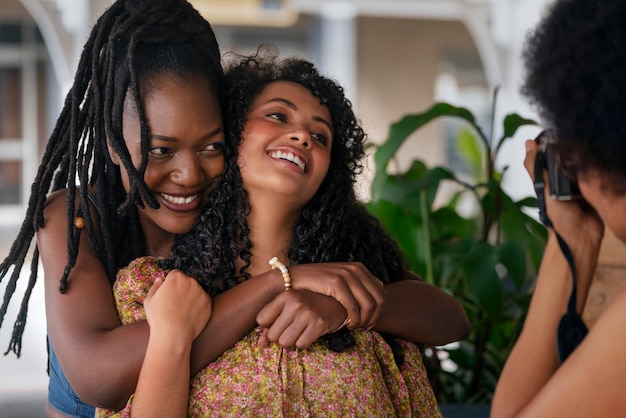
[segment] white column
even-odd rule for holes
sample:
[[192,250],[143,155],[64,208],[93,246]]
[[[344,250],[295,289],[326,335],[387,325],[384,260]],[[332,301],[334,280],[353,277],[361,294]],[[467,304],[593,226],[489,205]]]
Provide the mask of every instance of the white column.
[[73,41],[68,32],[62,25],[59,18],[53,13],[50,4],[45,4],[40,0],[19,0],[35,21],[41,32],[46,44],[47,49],[51,58],[56,77],[61,86],[70,85],[73,78],[73,68],[71,65]]
[[22,56],[22,130],[22,200],[25,209],[31,192],[31,185],[37,172],[37,168],[40,158],[39,154],[38,133],[38,105],[37,58],[37,45],[35,41],[35,36],[34,27],[29,27],[23,31],[26,40]]
[[356,25],[357,7],[352,1],[330,1],[322,4],[320,10],[320,57],[319,67],[324,74],[336,80],[344,87],[347,96],[354,104],[356,101],[356,93],[357,75],[356,66],[357,54]]

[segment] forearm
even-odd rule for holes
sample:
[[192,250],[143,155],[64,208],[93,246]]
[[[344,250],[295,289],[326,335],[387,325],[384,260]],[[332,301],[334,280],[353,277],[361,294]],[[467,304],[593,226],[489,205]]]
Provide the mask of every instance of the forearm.
[[469,334],[470,328],[468,319],[464,310],[458,301],[440,289],[421,281],[413,280],[403,280],[386,285],[387,295],[386,309],[374,328],[375,330],[388,333],[413,342],[435,345],[440,345],[466,338]]
[[[70,384],[80,398],[88,404],[112,410],[118,410],[123,408],[131,394],[135,392],[137,381],[148,343],[149,328],[145,320],[124,326],[120,326],[114,329],[96,331],[77,337],[69,344],[65,343],[65,348],[59,350],[55,348],[57,355]],[[51,336],[51,342],[56,347],[55,339]]]
[[142,417],[164,416],[171,417],[186,417],[189,393],[189,382],[190,378],[189,363],[191,348],[191,344],[175,340],[173,345],[171,339],[163,340],[156,337],[151,337],[141,371],[131,408],[131,416]]
[[193,344],[191,360],[192,376],[217,358],[253,329],[256,325],[256,314],[277,295],[285,289],[279,271],[269,271],[261,275],[256,276],[213,298],[213,313],[206,327]]
[[[170,417],[186,417],[189,394],[190,366],[190,358],[192,343],[205,326],[212,313],[212,302],[210,296],[205,292],[197,281],[176,270],[168,273],[165,279],[158,277],[143,300],[143,307],[150,329],[150,337],[131,410],[131,415],[141,417],[165,416]],[[118,274],[118,280],[125,279]],[[122,280],[121,285],[128,283]],[[141,266],[142,260],[136,265]]]
[[[565,314],[572,289],[572,278],[569,266],[558,245],[555,236],[551,232],[544,254],[533,296],[523,330],[506,363],[498,382],[492,406],[494,416],[503,417],[514,416],[533,400],[559,367],[557,356],[557,330],[561,317]],[[597,249],[587,249],[582,251],[575,250],[577,269],[579,310],[582,307],[597,263]]]

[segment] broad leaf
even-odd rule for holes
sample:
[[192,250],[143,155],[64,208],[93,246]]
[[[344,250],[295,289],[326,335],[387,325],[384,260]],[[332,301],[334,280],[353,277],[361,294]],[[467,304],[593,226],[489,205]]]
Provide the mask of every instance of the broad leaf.
[[506,115],[503,122],[503,134],[496,145],[495,152],[497,154],[505,140],[512,138],[520,127],[524,126],[533,125],[537,125],[537,122],[531,119],[527,119],[515,113]]
[[476,182],[485,181],[484,176],[484,159],[486,154],[479,138],[469,129],[463,127],[458,134],[456,140],[456,149],[463,160],[467,165],[470,171],[472,177]]
[[476,246],[466,259],[463,266],[463,270],[470,289],[473,293],[477,301],[480,305],[492,318],[498,318],[503,306],[503,297],[502,284],[496,270],[496,259],[493,247],[487,243],[478,241]]
[[515,290],[518,291],[522,288],[527,277],[527,262],[525,254],[525,250],[518,242],[510,241],[501,244],[496,247],[496,262],[506,268],[507,277],[510,278],[515,286]]
[[446,103],[437,103],[423,113],[404,116],[401,120],[391,125],[388,137],[382,145],[378,147],[374,157],[374,161],[376,166],[376,174],[373,181],[373,190],[377,188],[376,184],[381,181],[380,176],[386,174],[388,165],[390,161],[407,138],[413,133],[420,128],[437,118],[445,116],[459,117],[468,121],[471,125],[476,126],[474,115],[467,109],[450,105]]

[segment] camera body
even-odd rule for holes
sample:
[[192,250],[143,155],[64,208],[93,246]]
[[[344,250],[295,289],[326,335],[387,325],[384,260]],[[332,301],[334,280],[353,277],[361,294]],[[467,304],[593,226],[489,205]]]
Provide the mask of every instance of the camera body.
[[544,130],[539,134],[535,140],[539,146],[537,160],[545,161],[545,167],[543,167],[548,173],[548,182],[551,199],[559,200],[570,200],[577,199],[582,197],[577,183],[565,174],[560,167],[560,162],[554,147],[556,143],[557,138],[552,130]]

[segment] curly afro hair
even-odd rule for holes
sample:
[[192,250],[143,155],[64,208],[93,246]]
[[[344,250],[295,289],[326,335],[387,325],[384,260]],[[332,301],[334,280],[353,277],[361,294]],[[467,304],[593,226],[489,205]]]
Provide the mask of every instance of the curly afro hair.
[[300,220],[296,223],[289,253],[290,262],[294,264],[339,261],[359,261],[364,263],[372,273],[385,282],[401,277],[405,267],[404,260],[395,243],[383,229],[377,219],[367,212],[356,196],[354,185],[357,175],[361,173],[366,136],[353,111],[351,102],[346,98],[343,88],[335,81],[320,74],[313,64],[306,60],[298,58],[278,59],[278,52],[270,46],[262,46],[255,56],[241,58],[232,65],[226,65],[226,95],[228,99],[229,135],[236,136],[241,143],[247,115],[255,99],[267,85],[277,81],[291,81],[307,88],[329,109],[333,126],[333,142],[330,165],[325,178],[317,192],[304,208]]
[[603,186],[617,194],[626,193],[626,139],[626,118],[624,114],[626,107],[626,24],[626,2],[622,0],[562,0],[556,1],[536,29],[529,35],[524,51],[524,57],[527,73],[522,92],[538,110],[545,124],[555,129],[559,138],[558,151],[562,159],[573,163],[578,174],[583,175],[590,170],[597,170],[603,174]]
[[[361,262],[377,277],[386,283],[402,279],[406,266],[405,260],[397,245],[375,217],[370,214],[356,196],[354,188],[356,177],[361,171],[366,137],[342,88],[334,81],[321,75],[311,62],[296,58],[279,60],[275,49],[263,46],[255,56],[240,58],[226,69],[225,77],[227,104],[224,114],[228,117],[228,134],[233,142],[241,142],[247,116],[256,97],[270,84],[276,81],[290,81],[302,85],[328,107],[333,123],[333,142],[329,170],[319,190],[303,209],[301,217],[294,226],[288,253],[290,264],[333,262]],[[245,218],[249,208],[240,172],[228,161],[223,178],[228,180],[217,186],[209,198],[209,203],[193,231],[176,239],[173,260],[168,261],[164,266],[177,268],[198,279],[211,295],[222,292],[247,279],[252,245],[248,237],[248,228]],[[354,341],[346,328],[324,340],[331,349],[338,351],[351,345]],[[245,266],[238,272],[234,272],[233,257],[237,251]],[[232,218],[227,222],[222,221],[226,212]],[[401,362],[398,350],[394,349],[397,359]],[[389,343],[394,347],[394,341],[386,336]]]

